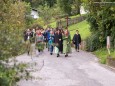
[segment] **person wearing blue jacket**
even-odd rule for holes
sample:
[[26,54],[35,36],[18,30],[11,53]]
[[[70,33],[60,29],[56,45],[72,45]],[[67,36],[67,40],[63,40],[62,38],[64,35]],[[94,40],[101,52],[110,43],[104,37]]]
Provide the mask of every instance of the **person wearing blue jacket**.
[[50,32],[49,42],[48,40],[49,47],[50,55],[54,54],[53,53],[54,47],[54,33],[55,32],[51,31]]

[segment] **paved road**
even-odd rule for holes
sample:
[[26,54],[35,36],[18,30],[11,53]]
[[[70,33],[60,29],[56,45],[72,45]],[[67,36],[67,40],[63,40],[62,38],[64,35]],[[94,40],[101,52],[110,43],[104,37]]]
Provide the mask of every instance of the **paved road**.
[[115,86],[115,72],[108,69],[104,67],[99,64],[97,58],[93,55],[92,54],[87,52],[82,51],[78,52],[80,53],[76,52],[73,48],[73,52],[69,57],[65,58],[64,55],[61,55],[61,57],[57,58],[56,55],[50,56],[46,49],[39,57],[34,57],[34,58],[32,62],[31,58],[26,55],[19,56],[17,59],[20,61],[27,62],[31,62],[29,63],[36,62],[37,62],[37,65],[32,67],[34,68],[32,69],[38,69],[37,71],[31,72],[30,71],[31,75],[35,77],[35,79],[26,81],[25,80],[21,80],[18,84],[20,85],[18,86]]

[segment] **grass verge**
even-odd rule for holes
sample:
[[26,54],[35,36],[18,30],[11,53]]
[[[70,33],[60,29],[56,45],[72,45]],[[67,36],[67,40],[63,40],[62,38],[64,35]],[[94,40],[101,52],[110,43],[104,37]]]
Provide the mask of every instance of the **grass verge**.
[[[106,59],[109,54],[108,53],[107,49],[106,48],[103,48],[99,49],[93,53],[99,58],[99,59],[102,64],[106,64]],[[115,58],[115,52],[112,48],[110,51],[111,51],[111,55],[109,55],[113,58]]]

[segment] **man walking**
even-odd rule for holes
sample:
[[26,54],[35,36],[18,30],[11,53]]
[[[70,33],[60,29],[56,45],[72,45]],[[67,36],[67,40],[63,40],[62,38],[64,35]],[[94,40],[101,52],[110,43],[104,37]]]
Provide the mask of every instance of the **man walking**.
[[75,43],[75,47],[77,51],[78,53],[79,51],[79,46],[81,43],[81,37],[78,30],[76,30],[76,34],[74,34],[73,41],[74,45]]

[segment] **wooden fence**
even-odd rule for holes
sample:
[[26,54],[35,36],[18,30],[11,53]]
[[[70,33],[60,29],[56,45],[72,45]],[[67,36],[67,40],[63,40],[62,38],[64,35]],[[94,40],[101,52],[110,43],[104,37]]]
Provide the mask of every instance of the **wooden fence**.
[[[71,18],[73,19],[68,19],[68,26],[79,23],[80,22],[86,19],[86,17],[84,16],[79,16],[81,17]],[[67,20],[62,20],[64,21],[60,20],[58,22],[57,20],[56,26],[61,28],[62,27],[67,27]]]

